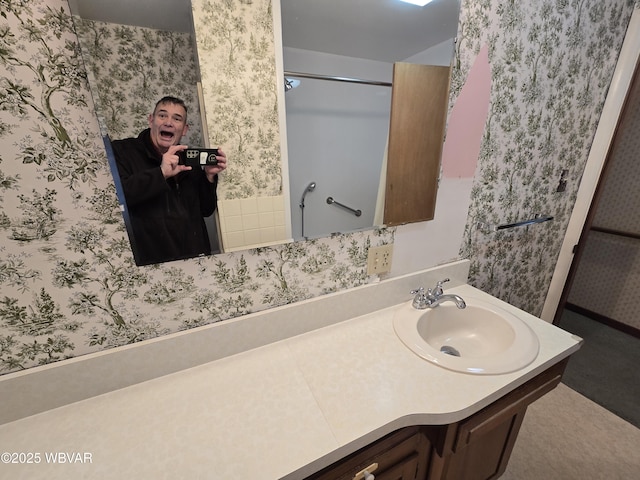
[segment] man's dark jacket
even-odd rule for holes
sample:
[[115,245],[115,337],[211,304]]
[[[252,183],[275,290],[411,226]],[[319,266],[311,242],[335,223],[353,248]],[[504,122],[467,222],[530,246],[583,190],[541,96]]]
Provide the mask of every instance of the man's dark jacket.
[[210,243],[203,217],[208,217],[215,211],[217,203],[216,187],[218,179],[217,174],[214,183],[209,182],[201,168],[195,167],[190,171],[183,172],[174,177],[165,179],[160,168],[162,158],[151,142],[150,129],[145,129],[138,137],[112,141],[112,146],[124,193],[133,235],[134,253],[137,265],[142,265],[192,257],[211,253]]

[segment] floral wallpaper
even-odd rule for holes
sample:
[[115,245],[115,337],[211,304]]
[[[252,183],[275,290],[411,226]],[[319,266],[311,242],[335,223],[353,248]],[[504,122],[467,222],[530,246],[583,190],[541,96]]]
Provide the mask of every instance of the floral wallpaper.
[[[470,284],[535,315],[541,313],[599,118],[634,4],[633,0],[554,0],[519,1],[463,0],[451,95],[454,100],[476,55],[483,46],[488,46],[492,80],[490,107],[476,173],[461,255],[471,259]],[[477,229],[478,222],[495,225],[533,218],[535,214],[553,215],[553,221],[527,227],[487,233]],[[566,180],[566,190],[558,191],[561,177]]]
[[154,30],[149,28],[112,24],[73,17],[97,113],[104,123],[107,132],[112,140],[136,136],[148,126],[147,118],[160,98],[167,95],[175,96],[184,100],[188,108],[188,118],[189,130],[183,142],[189,145],[203,146],[197,85],[199,78],[193,37],[189,33]]
[[[68,6],[64,0],[0,0],[0,143],[0,374],[16,371],[234,317],[366,283],[366,254],[369,246],[394,242],[395,229],[384,229],[146,267],[135,267],[114,190]],[[463,0],[451,97],[453,103],[481,46],[488,45],[492,77],[491,104],[478,165],[461,255],[472,259],[471,284],[535,314],[541,309],[575,197],[580,178],[633,5],[629,0],[536,0],[529,2],[478,0]],[[478,221],[493,224],[529,217],[533,212],[554,215],[554,221],[522,229],[486,234],[474,228]],[[251,36],[251,29],[267,21],[270,2],[252,0],[263,12],[246,25],[251,51],[260,52],[262,34]],[[227,21],[236,21],[249,0],[225,0]],[[556,191],[563,170],[568,183],[564,192]],[[244,122],[258,122],[242,114],[236,117]],[[276,133],[270,130],[260,133],[265,139]]]
[[393,242],[394,230],[380,230],[299,243],[145,267],[135,266],[115,193],[74,30],[67,3],[61,0],[1,0],[0,33],[0,61],[2,65],[0,102],[0,254],[0,373],[4,374],[166,334],[367,283],[366,258],[368,246]]
[[253,197],[266,197],[282,195],[283,186],[276,84],[272,0],[191,0],[206,114],[208,135],[212,146],[221,145],[230,160],[222,182],[219,186],[219,198],[224,200]]

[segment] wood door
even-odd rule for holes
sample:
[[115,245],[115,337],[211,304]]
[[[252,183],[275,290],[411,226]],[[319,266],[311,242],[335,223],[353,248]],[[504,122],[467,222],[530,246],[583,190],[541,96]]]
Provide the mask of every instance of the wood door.
[[449,93],[450,67],[421,65],[405,63],[394,63],[391,112],[387,166],[384,217],[384,224],[389,225],[397,225],[412,222],[430,220],[434,217],[441,158],[443,147]]

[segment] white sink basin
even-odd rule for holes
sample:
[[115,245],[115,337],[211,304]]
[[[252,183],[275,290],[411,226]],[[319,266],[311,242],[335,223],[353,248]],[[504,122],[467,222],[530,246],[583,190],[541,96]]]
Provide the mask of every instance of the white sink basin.
[[395,313],[393,322],[396,333],[405,345],[420,357],[447,369],[473,374],[501,374],[520,370],[532,362],[537,356],[539,349],[539,342],[537,336],[522,320],[498,306],[480,299],[464,297],[467,307],[459,310],[453,302],[446,302],[437,307],[420,310],[413,308],[410,302]]

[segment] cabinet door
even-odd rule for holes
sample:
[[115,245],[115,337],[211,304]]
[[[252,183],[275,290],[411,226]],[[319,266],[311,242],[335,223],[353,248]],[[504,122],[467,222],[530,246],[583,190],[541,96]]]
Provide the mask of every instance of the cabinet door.
[[393,82],[389,133],[384,214],[384,225],[400,225],[406,223],[433,219],[434,217],[441,157],[445,132],[451,70],[448,66],[433,66],[404,63],[394,63]]
[[455,438],[452,444],[451,452],[445,454],[445,464],[442,478],[449,480],[487,480],[499,478],[505,470],[528,406],[533,402],[556,387],[560,381],[568,359],[553,366],[474,415],[454,426]]
[[375,472],[375,480],[417,480],[417,478],[419,467],[419,458],[417,453],[407,458],[386,470],[379,473]]
[[484,431],[478,433],[471,442],[458,448],[454,456],[456,460],[451,462],[444,478],[448,480],[478,480],[497,479],[504,472],[526,411],[526,405],[520,410],[503,414],[494,418],[492,424]]
[[378,464],[377,470],[371,472],[377,480],[424,480],[427,474],[428,464],[431,454],[431,444],[422,430],[417,427],[409,427],[393,433],[360,450],[340,461],[311,476],[308,480],[352,480],[354,476],[374,463]]
[[[560,381],[569,358],[567,358],[538,375],[475,414],[457,423],[446,425],[404,428],[381,439],[338,462],[311,476],[307,480],[351,480],[374,463],[379,465],[372,473],[376,480],[424,480],[428,478],[434,480],[496,480],[504,473],[528,405],[556,387]],[[363,479],[362,474],[356,478]]]

